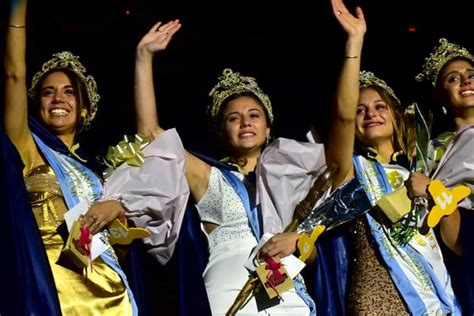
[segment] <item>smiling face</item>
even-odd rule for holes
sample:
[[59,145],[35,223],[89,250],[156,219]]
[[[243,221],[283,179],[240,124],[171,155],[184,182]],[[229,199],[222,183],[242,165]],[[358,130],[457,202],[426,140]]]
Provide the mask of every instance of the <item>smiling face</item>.
[[46,76],[42,82],[39,94],[39,117],[49,130],[53,131],[57,135],[75,135],[77,125],[80,115],[80,107],[78,104],[77,89],[72,82],[69,76],[65,73],[61,71],[54,71]]
[[240,96],[228,102],[223,111],[222,116],[225,141],[226,147],[234,154],[241,155],[245,155],[253,153],[259,153],[270,134],[270,129],[267,123],[264,107],[260,104],[253,97],[247,96]]
[[356,124],[356,135],[359,141],[366,145],[376,147],[384,142],[388,142],[392,143],[394,132],[394,119],[388,104],[377,91],[371,88],[362,88],[360,94],[359,103],[357,107]]
[[437,86],[443,103],[447,106],[449,110],[455,117],[464,119],[474,116],[474,67],[472,63],[462,59],[457,59],[448,63],[440,73]]

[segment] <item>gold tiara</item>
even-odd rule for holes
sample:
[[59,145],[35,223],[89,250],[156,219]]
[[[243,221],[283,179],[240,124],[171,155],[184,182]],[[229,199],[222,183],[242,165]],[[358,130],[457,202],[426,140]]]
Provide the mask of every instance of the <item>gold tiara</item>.
[[431,82],[433,86],[435,86],[439,72],[444,65],[451,60],[455,58],[465,58],[474,62],[474,56],[469,53],[466,48],[465,48],[453,43],[449,43],[444,37],[439,40],[440,45],[433,50],[430,54],[425,60],[424,64],[422,67],[422,72],[418,74],[415,78],[419,83],[426,80]]
[[249,92],[255,95],[262,103],[267,111],[270,122],[271,124],[273,121],[273,115],[271,102],[267,94],[266,94],[259,88],[255,79],[251,77],[241,76],[238,72],[234,72],[229,68],[223,70],[223,75],[218,78],[218,82],[212,89],[209,94],[212,100],[212,101],[207,110],[209,115],[214,119],[215,119],[221,108],[222,104],[229,96],[243,92]]
[[370,86],[377,86],[385,90],[395,101],[398,106],[401,106],[401,102],[395,94],[392,88],[388,86],[386,82],[383,80],[375,76],[373,72],[367,71],[360,71],[359,81],[360,87],[361,88],[366,88]]
[[38,83],[40,82],[44,75],[56,69],[67,69],[75,73],[85,85],[90,105],[90,109],[88,109],[86,117],[83,119],[81,129],[87,129],[90,125],[96,114],[98,107],[98,103],[100,99],[100,96],[97,92],[97,85],[95,80],[91,75],[86,76],[86,68],[80,63],[79,58],[68,51],[64,51],[54,54],[52,58],[43,64],[41,70],[36,73],[33,77],[31,87],[29,90],[28,94],[33,100],[35,97],[35,89]]

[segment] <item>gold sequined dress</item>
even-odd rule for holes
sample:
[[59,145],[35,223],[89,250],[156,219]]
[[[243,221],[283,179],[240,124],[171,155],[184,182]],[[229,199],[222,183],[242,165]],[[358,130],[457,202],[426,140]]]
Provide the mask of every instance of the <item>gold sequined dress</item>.
[[25,177],[25,181],[35,218],[46,250],[58,293],[62,314],[67,315],[99,315],[103,314],[112,315],[132,315],[132,307],[128,292],[120,276],[99,257],[93,263],[93,272],[88,271],[87,278],[82,271],[74,271],[57,263],[64,243],[56,229],[62,223],[66,207],[58,181],[52,169],[47,164],[33,168]]

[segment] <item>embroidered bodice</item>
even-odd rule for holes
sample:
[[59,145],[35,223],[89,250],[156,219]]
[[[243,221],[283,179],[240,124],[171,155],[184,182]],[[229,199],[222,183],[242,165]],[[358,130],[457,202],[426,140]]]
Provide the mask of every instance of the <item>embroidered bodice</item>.
[[25,177],[25,185],[28,192],[28,197],[33,209],[34,214],[39,227],[57,227],[63,220],[64,213],[66,212],[66,207],[63,199],[63,195],[57,178],[53,171],[49,165],[41,165],[32,169]]
[[[222,243],[243,239],[254,238],[250,227],[245,208],[240,198],[232,187],[224,177],[218,168],[212,166],[208,188],[202,199],[198,202],[197,207],[202,222],[209,222],[218,225],[208,236],[210,249]],[[240,173],[234,172],[241,180],[243,176]]]

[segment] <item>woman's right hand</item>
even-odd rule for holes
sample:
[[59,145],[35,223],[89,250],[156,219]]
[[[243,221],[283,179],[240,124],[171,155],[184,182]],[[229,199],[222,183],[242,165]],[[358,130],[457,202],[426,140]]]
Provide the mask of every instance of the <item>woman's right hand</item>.
[[135,84],[134,88],[137,131],[153,139],[159,136],[163,130],[160,126],[158,121],[157,106],[154,88],[153,67],[153,58],[155,53],[165,50],[170,42],[173,36],[181,27],[180,20],[176,19],[166,23],[158,22],[144,35],[138,44],[136,49],[135,64]]
[[137,55],[139,56],[152,58],[155,53],[165,50],[171,40],[173,36],[181,27],[181,25],[178,19],[162,24],[162,22],[157,22],[143,37],[140,41],[137,46]]

